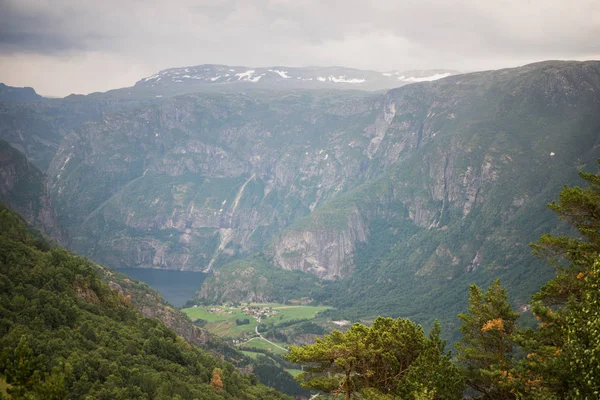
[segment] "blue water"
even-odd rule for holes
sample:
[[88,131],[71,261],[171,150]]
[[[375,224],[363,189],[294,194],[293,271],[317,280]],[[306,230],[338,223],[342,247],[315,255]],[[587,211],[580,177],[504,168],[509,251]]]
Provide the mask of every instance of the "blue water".
[[177,307],[182,307],[186,302],[194,296],[195,292],[199,290],[202,283],[208,274],[197,272],[170,270],[164,270],[137,268],[118,268],[117,271],[147,284],[159,292],[160,295],[173,305]]

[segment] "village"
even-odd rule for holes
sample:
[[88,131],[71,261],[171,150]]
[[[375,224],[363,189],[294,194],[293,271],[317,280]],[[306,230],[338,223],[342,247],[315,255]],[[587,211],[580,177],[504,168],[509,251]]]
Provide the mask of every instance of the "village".
[[239,310],[244,314],[252,316],[258,320],[268,318],[277,315],[279,311],[269,306],[251,305],[242,306],[238,307],[232,306],[216,307],[204,308],[196,305],[192,308],[203,308],[205,312],[212,314],[223,315],[230,315]]

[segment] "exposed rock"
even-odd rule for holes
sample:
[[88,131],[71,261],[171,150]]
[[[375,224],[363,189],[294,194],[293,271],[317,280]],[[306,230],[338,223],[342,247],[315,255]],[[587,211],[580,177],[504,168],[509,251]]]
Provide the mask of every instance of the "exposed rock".
[[62,244],[67,244],[67,235],[60,226],[45,186],[45,176],[33,165],[27,161],[24,155],[4,141],[0,139],[0,200],[12,208],[22,216],[35,227]]

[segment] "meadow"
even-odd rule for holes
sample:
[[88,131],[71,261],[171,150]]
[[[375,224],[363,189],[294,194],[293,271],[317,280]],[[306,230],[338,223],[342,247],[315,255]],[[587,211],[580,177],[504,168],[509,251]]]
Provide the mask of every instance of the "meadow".
[[[201,319],[207,322],[205,328],[211,332],[226,339],[241,339],[250,338],[256,336],[255,330],[258,324],[256,316],[243,311],[244,308],[257,308],[261,310],[271,309],[269,316],[261,318],[261,324],[277,326],[282,324],[286,324],[296,320],[310,320],[316,317],[318,313],[331,308],[326,306],[291,305],[275,303],[246,303],[235,307],[231,305],[217,306],[199,306],[181,310],[194,321]],[[235,320],[242,321],[246,319],[250,320],[248,324],[238,325]]]

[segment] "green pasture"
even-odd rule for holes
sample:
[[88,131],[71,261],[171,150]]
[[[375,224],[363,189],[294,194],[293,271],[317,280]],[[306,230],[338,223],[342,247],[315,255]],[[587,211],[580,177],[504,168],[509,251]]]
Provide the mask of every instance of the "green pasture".
[[[181,310],[193,320],[200,319],[207,321],[205,328],[210,332],[224,338],[238,338],[251,336],[255,335],[255,328],[258,322],[254,316],[244,313],[241,309],[247,305],[246,303],[239,307],[223,306],[201,306],[190,308],[186,308]],[[300,320],[313,319],[319,312],[332,308],[327,306],[290,305],[274,303],[250,303],[249,306],[259,307],[263,308],[268,307],[279,312],[275,315],[264,319],[261,322],[265,324],[272,324],[276,327],[280,324],[293,320]],[[236,319],[242,320],[247,318],[251,323],[244,325],[236,325]],[[209,312],[210,308],[218,310],[217,312]]]

